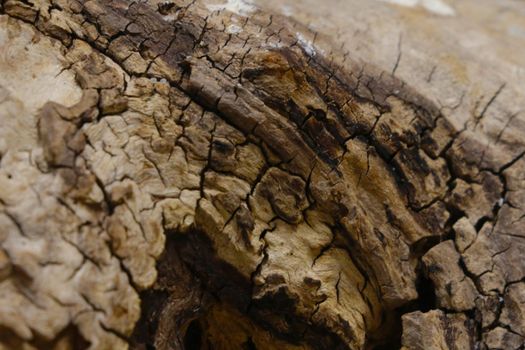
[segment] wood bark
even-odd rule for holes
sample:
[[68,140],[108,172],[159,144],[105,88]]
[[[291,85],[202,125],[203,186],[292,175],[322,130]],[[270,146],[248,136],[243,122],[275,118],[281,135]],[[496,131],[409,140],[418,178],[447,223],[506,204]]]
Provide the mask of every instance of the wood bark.
[[[186,0],[163,1],[93,0],[0,0],[0,349],[524,349],[525,339],[525,122],[524,104],[525,46],[511,47],[515,43],[525,43],[525,6],[516,1],[485,2],[512,26],[513,41],[501,32],[502,19],[483,30],[487,20],[471,0],[455,4],[454,11],[423,4],[420,8],[404,8],[385,3],[329,0],[322,8],[316,1],[271,0],[266,2]],[[475,47],[493,49],[477,56],[468,50]],[[433,32],[435,25],[445,26],[440,37]]]

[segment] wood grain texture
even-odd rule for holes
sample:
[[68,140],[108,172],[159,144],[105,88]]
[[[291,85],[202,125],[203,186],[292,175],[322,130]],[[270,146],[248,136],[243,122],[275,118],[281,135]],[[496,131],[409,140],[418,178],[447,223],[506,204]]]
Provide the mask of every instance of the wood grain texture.
[[[311,1],[293,2],[199,1],[3,0],[0,5],[0,346],[9,349],[121,349],[519,349],[525,342],[525,261],[522,257],[525,227],[525,134],[522,81],[524,65],[522,48],[505,55],[510,43],[495,40],[505,35],[479,29],[480,11],[461,21],[472,2],[454,3],[454,16],[428,15],[428,7],[402,8],[386,3],[330,0],[320,17]],[[475,57],[462,43],[467,29],[494,42],[493,52]],[[505,1],[493,8],[516,10],[517,19],[525,9],[516,2]],[[378,36],[396,29],[395,51]],[[441,22],[450,26],[439,36],[423,30]],[[336,12],[348,13],[348,26]]]

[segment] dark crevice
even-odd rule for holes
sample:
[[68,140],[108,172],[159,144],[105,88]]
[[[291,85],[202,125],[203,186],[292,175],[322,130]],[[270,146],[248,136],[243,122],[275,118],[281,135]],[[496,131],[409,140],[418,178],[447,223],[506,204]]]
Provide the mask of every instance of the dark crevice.
[[477,221],[474,226],[476,231],[476,232],[480,232],[482,228],[485,224],[485,223],[493,221],[492,220],[492,218],[485,216],[484,216]]
[[384,321],[384,326],[378,331],[376,338],[372,333],[372,340],[376,342],[369,348],[373,350],[401,349],[401,338],[403,333],[402,326],[402,315],[418,311],[425,313],[436,308],[436,296],[433,282],[429,279],[422,263],[423,262],[419,262],[417,269],[416,289],[419,297],[416,300],[409,302],[402,306],[383,315]]
[[243,345],[243,350],[257,350],[257,348],[251,337],[249,337]]
[[411,245],[411,251],[414,257],[421,257],[425,254],[432,248],[444,240],[439,236],[432,236],[430,237],[425,237],[417,241]]
[[[426,272],[419,272],[418,277],[416,281],[416,288],[418,295],[418,299],[416,300],[417,310],[424,312],[426,312],[436,308],[436,297],[434,285],[432,281],[428,277]],[[423,268],[421,266],[418,269],[421,271]]]
[[184,337],[184,350],[198,350],[202,349],[203,331],[198,319],[194,319],[196,320],[191,321],[187,329],[186,333]]

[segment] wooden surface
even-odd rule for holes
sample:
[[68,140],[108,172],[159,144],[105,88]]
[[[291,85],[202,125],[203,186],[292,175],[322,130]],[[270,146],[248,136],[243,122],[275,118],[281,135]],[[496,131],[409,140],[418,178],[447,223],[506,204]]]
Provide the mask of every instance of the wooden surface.
[[40,0],[32,2],[9,0],[0,3],[0,346],[9,349],[152,349],[519,349],[525,342],[525,134],[525,3],[518,1],[398,1],[291,1],[110,1]]

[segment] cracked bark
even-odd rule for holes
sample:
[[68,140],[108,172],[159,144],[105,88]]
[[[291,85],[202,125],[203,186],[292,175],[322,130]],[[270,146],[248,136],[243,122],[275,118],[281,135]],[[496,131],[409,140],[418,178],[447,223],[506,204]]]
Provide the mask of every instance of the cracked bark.
[[[261,9],[241,1],[221,5],[205,1],[1,0],[0,5],[0,339],[1,348],[188,349],[519,349],[525,342],[525,261],[521,257],[525,226],[525,126],[520,104],[524,94],[510,81],[500,81],[475,94],[455,85],[453,101],[425,86],[442,84],[445,67],[429,61],[419,78],[404,75],[411,60],[412,35],[396,31],[393,61],[362,61],[359,53],[335,42],[321,26],[315,32],[302,24],[312,19],[303,13],[289,19],[274,9]],[[373,39],[375,29],[351,32],[359,46],[359,35]],[[390,5],[354,5],[395,13]]]

